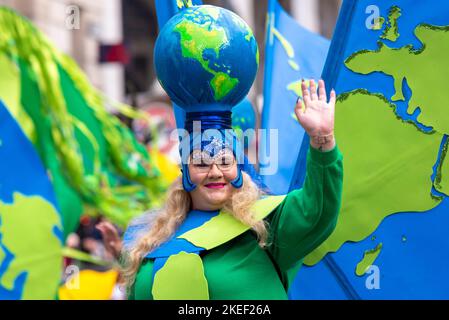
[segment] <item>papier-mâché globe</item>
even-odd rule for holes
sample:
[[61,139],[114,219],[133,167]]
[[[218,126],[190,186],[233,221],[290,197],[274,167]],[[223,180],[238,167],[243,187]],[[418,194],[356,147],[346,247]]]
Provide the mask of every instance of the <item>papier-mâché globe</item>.
[[187,112],[220,111],[229,111],[247,95],[255,79],[259,62],[259,53],[256,40],[249,26],[237,15],[230,11],[223,8],[207,5],[185,8],[170,19],[161,30],[155,45],[154,63],[159,82],[173,101]]

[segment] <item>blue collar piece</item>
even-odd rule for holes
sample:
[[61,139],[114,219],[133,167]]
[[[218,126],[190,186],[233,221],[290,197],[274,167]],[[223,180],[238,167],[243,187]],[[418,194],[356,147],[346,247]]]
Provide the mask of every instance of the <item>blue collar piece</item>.
[[[178,236],[186,232],[196,228],[202,225],[213,217],[218,215],[220,211],[206,211],[192,210],[187,214],[186,218],[172,237],[158,248],[144,257],[149,258],[153,258],[166,257],[184,251],[191,253],[198,253],[204,250],[204,248],[197,247],[183,239],[177,239]],[[141,223],[143,224],[130,225],[127,229],[123,237],[123,241],[124,247],[131,247],[133,243],[137,240],[136,237],[141,236],[143,232],[148,231],[151,225],[147,223]]]

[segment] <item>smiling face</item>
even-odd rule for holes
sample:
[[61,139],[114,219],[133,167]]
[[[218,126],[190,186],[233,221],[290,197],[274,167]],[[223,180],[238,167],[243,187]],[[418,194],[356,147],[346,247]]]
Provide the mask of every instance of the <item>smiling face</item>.
[[229,150],[224,150],[212,158],[205,152],[195,150],[192,153],[188,167],[191,181],[197,186],[190,194],[192,199],[192,208],[196,210],[211,211],[216,210],[220,210],[231,197],[235,189],[230,183],[237,177],[237,165],[233,153]]

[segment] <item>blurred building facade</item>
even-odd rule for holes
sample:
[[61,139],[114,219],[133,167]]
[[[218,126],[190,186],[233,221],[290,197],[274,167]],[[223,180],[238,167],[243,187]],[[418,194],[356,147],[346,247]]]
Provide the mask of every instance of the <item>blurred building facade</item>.
[[[49,37],[57,47],[74,58],[88,76],[92,83],[109,97],[115,100],[127,102],[136,106],[144,106],[153,101],[168,101],[154,74],[152,55],[155,41],[158,31],[154,0],[0,0],[0,4],[10,7],[28,18]],[[206,4],[222,6],[236,12],[245,19],[254,31],[260,48],[261,64],[257,80],[250,94],[250,98],[259,113],[262,106],[263,70],[266,16],[268,0],[202,0]],[[328,38],[332,35],[342,0],[279,0],[283,7],[303,26]],[[122,45],[126,48],[126,53],[129,58],[129,62],[100,62],[100,52],[103,45]]]
[[98,0],[94,1],[84,0],[0,0],[0,4],[11,8],[29,19],[61,50],[74,58],[80,67],[85,71],[93,85],[99,89],[112,99],[120,101],[125,101],[125,92],[124,65],[119,63],[100,63],[100,45],[115,45],[123,42],[122,0]]

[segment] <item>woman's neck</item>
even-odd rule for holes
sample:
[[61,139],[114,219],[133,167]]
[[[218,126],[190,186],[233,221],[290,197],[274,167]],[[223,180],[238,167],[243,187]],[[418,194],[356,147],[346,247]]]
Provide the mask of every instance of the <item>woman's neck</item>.
[[218,206],[212,206],[198,205],[194,205],[192,204],[191,208],[192,212],[193,210],[207,212],[215,212],[221,210],[222,208]]

